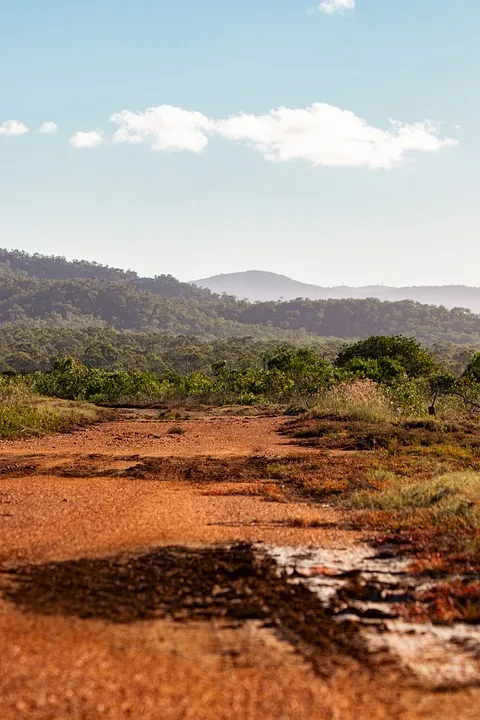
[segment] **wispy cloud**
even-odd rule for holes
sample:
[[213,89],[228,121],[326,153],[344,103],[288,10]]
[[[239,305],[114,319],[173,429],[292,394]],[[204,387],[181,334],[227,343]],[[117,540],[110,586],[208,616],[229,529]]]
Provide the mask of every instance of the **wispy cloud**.
[[90,131],[86,132],[80,131],[74,134],[70,139],[71,145],[77,148],[95,148],[99,147],[105,143],[103,132],[95,131]]
[[308,12],[309,14],[313,14],[317,12],[322,12],[327,14],[332,15],[336,13],[344,13],[350,10],[354,10],[356,5],[356,0],[324,0],[320,4],[316,6],[309,9]]
[[390,121],[387,129],[376,128],[350,111],[323,103],[316,103],[304,109],[290,109],[283,107],[263,115],[240,114],[217,123],[217,130],[222,137],[249,145],[270,161],[284,162],[301,160],[315,166],[346,167],[391,168],[400,164],[407,154],[414,152],[436,152],[444,148],[457,145],[459,141],[446,137],[441,137],[437,127],[429,121],[406,124]]
[[24,123],[17,120],[9,120],[4,122],[0,126],[0,135],[9,136],[19,136],[24,135],[29,133],[29,129]]
[[110,120],[118,126],[113,138],[115,143],[149,143],[154,150],[169,151],[190,151],[196,153],[203,151],[208,143],[208,134],[215,129],[215,122],[199,112],[186,110],[168,105],[149,108],[143,112],[133,112],[126,110],[111,116]]
[[41,134],[55,134],[59,129],[58,125],[55,122],[51,121],[44,121],[40,127],[39,127],[37,132]]

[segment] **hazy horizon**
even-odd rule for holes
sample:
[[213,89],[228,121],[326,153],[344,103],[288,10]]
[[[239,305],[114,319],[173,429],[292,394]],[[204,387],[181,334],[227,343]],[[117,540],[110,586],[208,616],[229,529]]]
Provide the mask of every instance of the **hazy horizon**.
[[223,276],[241,275],[248,273],[267,273],[296,282],[307,285],[311,285],[324,288],[339,288],[343,287],[361,289],[359,288],[373,287],[396,288],[401,289],[411,287],[427,287],[431,286],[438,287],[447,287],[451,286],[466,287],[476,289],[480,289],[480,285],[469,285],[454,283],[444,283],[440,285],[432,284],[419,286],[415,285],[401,285],[393,286],[382,282],[363,284],[362,285],[341,283],[334,285],[322,285],[318,283],[299,280],[284,273],[275,273],[269,270],[260,270],[256,268],[251,268],[247,270],[235,271],[228,273],[219,273],[202,278],[198,278],[186,280],[182,280],[182,282],[193,283],[197,283],[203,280],[207,280]]
[[173,4],[164,0],[74,0],[45,4],[27,0],[2,9],[0,79],[3,85],[0,112],[0,230],[4,247],[84,259],[135,270],[142,275],[169,273],[183,281],[254,269],[282,274],[302,282],[327,287],[450,285],[478,286],[480,211],[476,189],[480,149],[478,134],[480,104],[476,90],[480,76],[480,48],[477,41],[480,6],[467,0],[406,0],[401,3],[367,0],[352,2],[296,0],[246,0],[241,4],[181,2]]
[[[34,248],[30,249],[5,245],[5,249],[12,251],[17,251],[48,256],[53,255],[63,257],[70,262],[77,260],[100,264],[122,270],[135,272],[141,277],[152,277],[156,275],[171,275],[182,282],[193,284],[205,279],[211,279],[221,276],[240,275],[244,273],[267,273],[279,276],[298,283],[325,288],[336,288],[345,287],[349,288],[380,287],[401,289],[411,287],[421,287],[432,286],[436,287],[449,286],[461,286],[480,290],[480,282],[476,285],[469,285],[465,283],[451,283],[453,282],[394,285],[390,285],[384,282],[350,283],[341,282],[337,283],[326,283],[301,279],[285,272],[276,271],[254,267],[249,267],[241,270],[221,271],[193,278],[174,274],[164,267],[158,269],[151,265],[119,264],[111,258],[101,259],[94,257],[87,257],[81,254],[75,255],[62,252],[45,252]],[[138,268],[144,267],[144,270]]]

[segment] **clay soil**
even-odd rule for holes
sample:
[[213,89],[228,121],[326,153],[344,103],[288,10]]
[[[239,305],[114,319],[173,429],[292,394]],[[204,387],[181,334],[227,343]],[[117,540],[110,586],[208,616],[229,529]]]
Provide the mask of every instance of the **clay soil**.
[[388,657],[368,655],[354,626],[336,624],[310,592],[277,573],[276,567],[252,543],[347,548],[363,538],[337,509],[308,503],[303,497],[284,496],[255,470],[258,461],[317,452],[297,445],[279,432],[285,421],[280,417],[207,416],[184,421],[160,421],[153,415],[124,414],[112,421],[70,434],[0,443],[0,720],[194,719],[285,720],[304,718],[339,720],[477,718],[480,689],[471,687],[435,693],[421,687]]

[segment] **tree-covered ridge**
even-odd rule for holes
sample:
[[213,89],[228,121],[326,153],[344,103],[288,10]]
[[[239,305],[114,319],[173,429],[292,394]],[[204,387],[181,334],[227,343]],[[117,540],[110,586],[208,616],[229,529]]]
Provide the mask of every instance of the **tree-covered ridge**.
[[73,325],[102,322],[117,330],[147,333],[157,331],[165,333],[216,338],[247,336],[283,341],[313,342],[315,338],[361,339],[374,335],[409,335],[427,345],[444,342],[473,345],[480,342],[480,316],[461,308],[451,310],[410,301],[384,302],[376,299],[324,300],[314,301],[300,298],[286,302],[265,302],[251,303],[226,295],[218,295],[179,281],[169,275],[160,275],[153,278],[141,278],[135,273],[83,261],[68,262],[64,259],[3,250],[0,254],[0,324],[33,321],[67,321]]
[[0,248],[0,264],[7,266],[14,272],[20,272],[32,277],[43,279],[58,279],[93,278],[104,280],[116,280],[121,279],[134,280],[138,277],[136,272],[123,270],[102,265],[98,263],[81,260],[68,261],[63,256],[47,256],[39,254],[29,254],[23,251]]
[[79,260],[68,261],[63,256],[46,256],[39,254],[29,254],[24,251],[0,249],[0,274],[3,278],[6,274],[22,275],[41,280],[81,280],[90,279],[105,282],[127,282],[137,289],[151,292],[166,297],[185,297],[201,299],[213,295],[209,290],[198,288],[188,283],[183,283],[169,274],[163,274],[153,277],[139,277],[135,271],[121,269],[107,266],[94,262]]
[[332,300],[314,301],[302,299],[286,302],[250,303],[242,303],[238,319],[242,322],[252,322],[254,318],[256,323],[269,324],[293,330],[301,328],[320,336],[333,336],[343,338],[365,338],[370,336],[383,334],[392,335],[401,334],[414,336],[422,342],[428,344],[439,341],[449,341],[461,343],[476,341],[480,338],[480,316],[461,308],[449,310],[443,307],[430,306],[411,301],[385,302],[372,298],[365,300]]

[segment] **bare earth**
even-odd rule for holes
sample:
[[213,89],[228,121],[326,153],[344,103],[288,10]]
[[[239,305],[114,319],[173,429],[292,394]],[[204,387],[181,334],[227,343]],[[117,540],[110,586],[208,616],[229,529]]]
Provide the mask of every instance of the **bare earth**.
[[[0,603],[0,720],[93,720],[104,718],[146,720],[195,719],[282,720],[313,718],[332,720],[454,718],[478,718],[480,690],[473,687],[437,693],[419,687],[391,662],[367,662],[334,642],[324,657],[317,650],[314,659],[305,643],[296,643],[279,629],[258,619],[232,620],[231,616],[195,617],[178,622],[168,617],[146,617],[117,623],[102,616],[83,617],[77,609],[52,610],[56,592],[52,581],[52,605],[28,610],[4,596]],[[167,433],[173,423],[147,418],[123,418],[70,434],[0,444],[0,568],[7,570],[54,562],[106,558],[123,553],[140,555],[161,547],[204,548],[243,541],[330,548],[345,548],[361,540],[360,533],[338,528],[345,519],[332,508],[266,501],[263,496],[229,494],[235,487],[235,476],[213,482],[139,475],[133,470],[146,458],[230,458],[259,454],[276,456],[303,452],[277,433],[283,418],[210,417],[179,423],[185,431],[181,436]],[[319,518],[319,528],[298,528],[287,525],[289,517]]]

